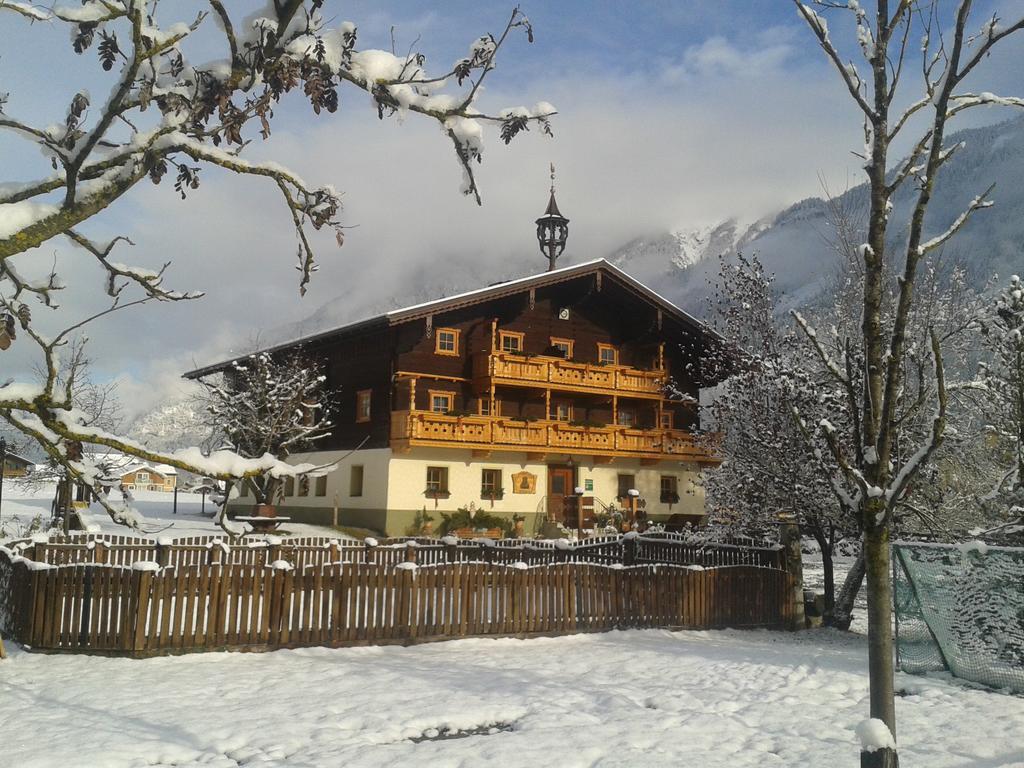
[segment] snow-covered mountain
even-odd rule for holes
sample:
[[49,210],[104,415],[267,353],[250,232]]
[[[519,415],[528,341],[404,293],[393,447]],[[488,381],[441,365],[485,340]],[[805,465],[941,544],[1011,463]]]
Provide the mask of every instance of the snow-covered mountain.
[[[776,279],[776,285],[784,296],[784,309],[818,302],[836,270],[838,259],[833,243],[837,209],[853,222],[865,220],[867,189],[861,184],[828,201],[818,197],[802,200],[775,214],[753,222],[727,218],[716,224],[642,233],[625,244],[602,253],[576,254],[576,261],[603,256],[695,315],[704,314],[710,283],[717,277],[719,254],[756,253]],[[1024,268],[1024,155],[1024,117],[995,125],[962,131],[952,138],[966,144],[942,170],[926,223],[926,237],[946,228],[974,198],[994,182],[995,208],[979,212],[946,250],[946,256],[964,260],[979,285],[994,273],[1008,274]],[[299,338],[397,308],[466,291],[535,272],[539,266],[535,252],[495,263],[493,258],[444,256],[419,264],[404,264],[401,284],[383,286],[379,292],[367,288],[351,289],[326,302],[301,322],[264,330],[259,341],[265,345]],[[905,184],[895,201],[894,222],[905,222],[914,194],[913,185]]]
[[[731,218],[716,226],[651,234],[631,241],[611,254],[610,260],[694,313],[703,313],[709,282],[716,278],[719,254],[756,253],[773,274],[788,306],[799,306],[818,301],[839,264],[834,242],[837,211],[853,222],[865,222],[867,206],[867,188],[861,184],[832,199],[810,198],[794,204],[773,217],[744,227]],[[945,250],[944,258],[962,261],[978,285],[994,274],[1007,274],[1024,269],[1024,158],[1024,117],[995,125],[961,131],[949,141],[963,140],[965,145],[941,171],[926,223],[926,237],[945,230],[974,198],[994,183],[994,208],[977,213]],[[893,222],[905,222],[916,195],[912,184],[905,184],[896,198]],[[905,232],[896,229],[892,234],[897,241]]]
[[136,418],[125,431],[127,435],[154,450],[168,451],[191,446],[201,445],[209,436],[209,429],[204,422],[204,415],[196,406],[195,402],[187,399],[176,402],[168,403]]

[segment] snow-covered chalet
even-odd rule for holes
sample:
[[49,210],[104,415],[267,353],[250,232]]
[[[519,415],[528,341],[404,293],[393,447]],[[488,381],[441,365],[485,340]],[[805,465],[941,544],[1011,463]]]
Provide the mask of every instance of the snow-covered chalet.
[[[596,512],[625,505],[632,494],[654,522],[679,514],[692,521],[704,514],[704,495],[699,479],[702,468],[720,461],[708,443],[697,438],[699,389],[714,383],[714,375],[703,362],[719,338],[702,323],[604,259],[554,269],[554,246],[550,247],[550,271],[396,310],[269,349],[272,354],[298,348],[324,365],[328,391],[336,392],[332,435],[318,443],[319,451],[291,456],[291,463],[339,461],[334,470],[316,483],[287,483],[278,513],[294,520],[329,524],[336,508],[340,523],[401,536],[423,509],[432,516],[470,506],[509,518],[521,516],[528,535],[538,531],[543,521],[563,519],[566,495],[582,495]],[[232,360],[186,373],[192,379],[226,369]],[[560,216],[553,195],[545,216]],[[253,504],[252,496],[235,500],[232,505]]]

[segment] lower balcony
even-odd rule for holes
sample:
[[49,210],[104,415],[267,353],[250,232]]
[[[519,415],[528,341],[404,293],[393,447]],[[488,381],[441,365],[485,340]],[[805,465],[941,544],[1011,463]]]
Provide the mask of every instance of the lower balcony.
[[417,446],[454,447],[478,450],[514,450],[532,453],[581,454],[612,458],[616,457],[682,461],[714,465],[722,462],[715,450],[689,432],[670,429],[642,429],[623,426],[582,426],[551,420],[525,421],[501,417],[479,416],[459,416],[423,411],[392,411],[391,446],[395,451],[405,451]]

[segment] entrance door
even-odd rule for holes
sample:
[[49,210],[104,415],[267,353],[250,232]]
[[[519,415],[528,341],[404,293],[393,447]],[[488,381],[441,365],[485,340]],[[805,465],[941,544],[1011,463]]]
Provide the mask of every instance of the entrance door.
[[549,518],[561,522],[575,528],[576,520],[566,521],[565,517],[566,509],[565,498],[573,496],[574,488],[574,469],[566,466],[548,466],[548,496],[547,501]]

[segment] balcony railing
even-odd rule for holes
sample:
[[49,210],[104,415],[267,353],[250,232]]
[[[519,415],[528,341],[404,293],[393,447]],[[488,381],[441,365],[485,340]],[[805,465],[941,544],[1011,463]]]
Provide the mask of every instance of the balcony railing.
[[560,358],[547,356],[530,356],[518,354],[480,352],[474,359],[473,379],[481,383],[489,379],[501,385],[536,386],[608,394],[648,397],[662,397],[666,372],[658,370],[646,370],[616,365],[598,365],[574,362]]
[[525,421],[500,417],[478,416],[458,416],[422,411],[393,411],[392,416],[391,442],[394,449],[404,449],[420,445],[457,447],[490,450],[494,449],[664,459],[712,463],[720,462],[714,449],[700,443],[690,432],[660,428],[644,429],[622,426],[580,426],[549,420]]

